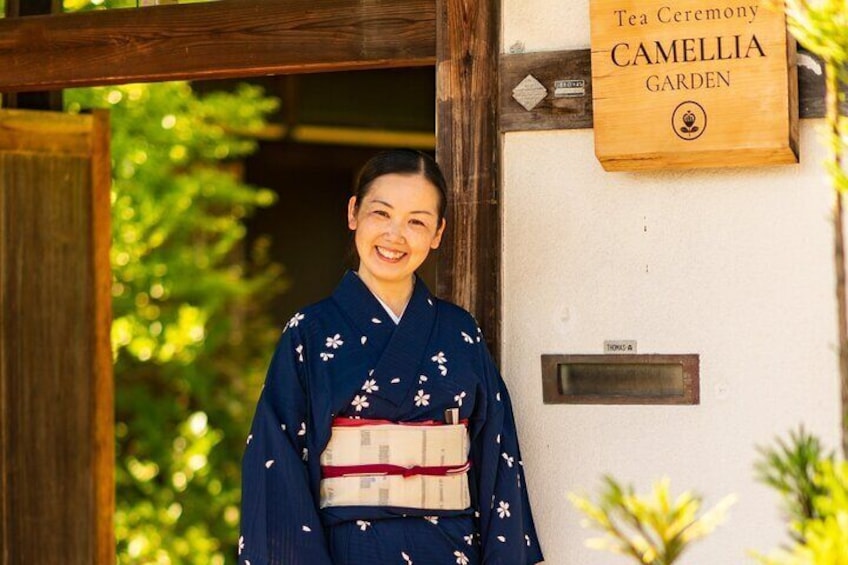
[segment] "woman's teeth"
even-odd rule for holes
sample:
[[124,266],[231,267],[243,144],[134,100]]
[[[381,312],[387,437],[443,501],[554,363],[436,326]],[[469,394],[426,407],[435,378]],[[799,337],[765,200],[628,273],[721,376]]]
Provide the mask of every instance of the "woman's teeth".
[[376,249],[378,254],[383,257],[390,260],[397,260],[403,257],[406,253],[395,251],[389,250],[378,246]]

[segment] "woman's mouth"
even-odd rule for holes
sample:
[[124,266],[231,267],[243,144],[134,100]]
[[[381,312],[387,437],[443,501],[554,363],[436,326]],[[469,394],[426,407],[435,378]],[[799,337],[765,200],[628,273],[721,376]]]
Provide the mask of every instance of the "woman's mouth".
[[379,246],[375,246],[376,251],[379,256],[387,261],[396,262],[403,258],[407,254],[399,251],[395,251]]

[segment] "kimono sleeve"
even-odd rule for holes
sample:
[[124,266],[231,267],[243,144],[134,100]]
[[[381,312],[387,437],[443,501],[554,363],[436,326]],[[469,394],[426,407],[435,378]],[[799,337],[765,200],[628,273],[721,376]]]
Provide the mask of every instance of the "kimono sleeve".
[[486,414],[480,433],[476,436],[472,449],[478,476],[478,497],[483,565],[527,565],[541,562],[543,558],[533,520],[526,486],[513,413],[507,388],[484,343],[481,344],[486,385]]
[[294,328],[289,327],[283,334],[276,348],[256,410],[242,461],[242,497],[241,534],[239,540],[239,565],[332,565],[314,497],[310,489],[308,472],[305,464],[308,399],[305,390],[303,344]]

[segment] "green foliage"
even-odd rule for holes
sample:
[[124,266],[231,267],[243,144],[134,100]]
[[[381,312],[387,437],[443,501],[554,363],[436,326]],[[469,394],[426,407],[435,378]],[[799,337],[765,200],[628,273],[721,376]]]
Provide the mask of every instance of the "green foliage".
[[834,458],[833,452],[825,452],[818,438],[809,434],[802,427],[795,431],[790,432],[789,441],[785,441],[779,438],[775,440],[776,445],[769,447],[758,447],[759,458],[755,463],[755,473],[758,480],[778,491],[782,498],[784,509],[791,523],[798,526],[790,526],[790,534],[797,542],[803,542],[805,536],[804,525],[813,519],[820,518],[813,500],[825,494],[823,487],[816,479],[820,474],[822,465],[826,462],[832,462]]
[[762,565],[848,565],[848,463],[826,459],[821,461],[813,478],[818,493],[813,500],[813,517],[794,521],[793,526],[796,530],[803,533],[803,539],[794,543],[789,549],[779,550],[768,556],[753,554]]
[[710,510],[698,516],[702,499],[688,491],[683,493],[673,500],[669,490],[669,479],[663,479],[654,484],[652,498],[636,495],[632,486],[623,486],[610,476],[605,476],[599,503],[594,503],[588,497],[569,494],[569,500],[586,518],[583,523],[584,527],[594,527],[606,535],[602,538],[595,538],[587,541],[586,546],[631,557],[638,563],[646,565],[673,565],[693,542],[708,535],[724,520],[727,510],[736,500],[732,495],[725,498]]
[[785,0],[782,4],[787,17],[787,22],[791,32],[803,46],[820,57],[825,61],[832,61],[843,64],[838,70],[843,83],[848,77],[848,69],[844,68],[844,63],[848,62],[848,4],[843,0]]
[[[848,82],[848,3],[844,0],[786,0],[782,3],[790,31],[803,46],[821,58],[824,63],[826,76],[828,137],[826,142],[830,150],[826,166],[834,188],[842,192],[848,191],[848,178],[844,166],[844,157],[846,150],[846,134],[848,134],[848,120],[839,114],[838,105],[845,101],[843,88]],[[848,430],[848,420],[842,426]]]
[[257,143],[245,133],[261,129],[278,104],[255,87],[243,85],[235,92],[198,96],[187,82],[69,90],[64,93],[69,112],[102,106],[111,110],[113,183],[112,193],[113,345],[116,378],[117,486],[116,527],[119,563],[234,563],[239,516],[240,460],[246,432],[271,348],[279,332],[264,314],[267,302],[282,289],[280,268],[266,258],[267,242],[248,252],[242,242],[245,232],[243,221],[254,209],[274,201],[273,192],[244,184],[239,177],[239,159],[254,151]]

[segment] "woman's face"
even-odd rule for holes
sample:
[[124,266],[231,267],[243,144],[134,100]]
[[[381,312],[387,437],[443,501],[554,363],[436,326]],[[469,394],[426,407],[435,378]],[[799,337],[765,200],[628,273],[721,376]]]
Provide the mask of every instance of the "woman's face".
[[350,229],[355,231],[355,243],[360,260],[359,275],[367,282],[382,284],[398,283],[408,281],[414,272],[424,261],[431,250],[439,246],[446,221],[438,219],[439,191],[424,176],[417,174],[388,174],[375,178],[362,201],[358,203],[355,196],[350,199],[348,209],[348,224]]

